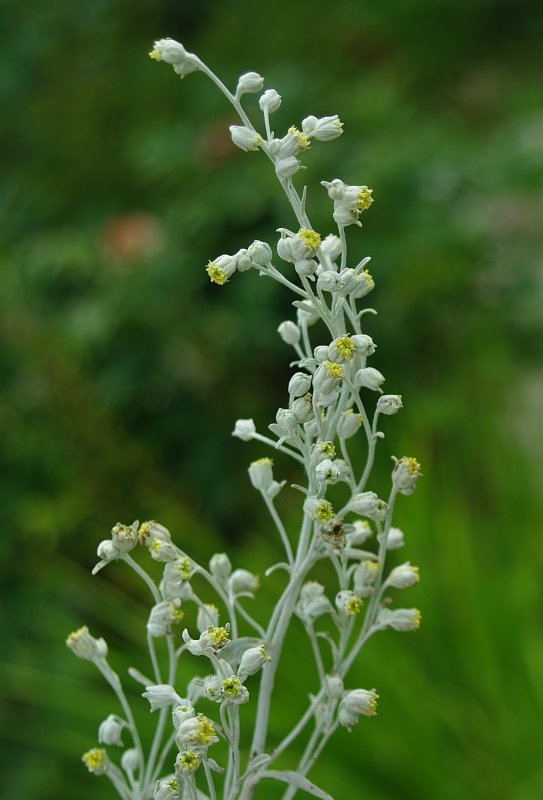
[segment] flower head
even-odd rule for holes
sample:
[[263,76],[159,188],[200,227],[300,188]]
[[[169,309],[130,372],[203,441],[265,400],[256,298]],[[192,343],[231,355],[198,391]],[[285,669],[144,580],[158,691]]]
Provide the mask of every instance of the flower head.
[[82,757],[82,761],[90,772],[97,775],[104,775],[108,770],[110,763],[108,756],[105,750],[101,748],[93,748],[85,753]]

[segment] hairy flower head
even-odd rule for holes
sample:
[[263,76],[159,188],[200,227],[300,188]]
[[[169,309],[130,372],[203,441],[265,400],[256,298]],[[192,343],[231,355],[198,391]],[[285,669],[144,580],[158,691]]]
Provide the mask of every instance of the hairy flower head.
[[106,751],[101,748],[93,748],[85,753],[82,757],[82,760],[89,772],[100,775],[105,773],[107,769],[109,761]]

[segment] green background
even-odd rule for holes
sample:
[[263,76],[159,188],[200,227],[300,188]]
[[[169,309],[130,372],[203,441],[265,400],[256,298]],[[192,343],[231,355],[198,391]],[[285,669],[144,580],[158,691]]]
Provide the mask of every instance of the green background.
[[[543,299],[543,118],[540,51],[543,11],[536,0],[412,0],[273,3],[127,0],[57,0],[51,4],[0,1],[1,194],[0,198],[0,504],[2,514],[1,723],[2,794],[18,800],[114,797],[111,785],[87,773],[78,758],[94,744],[97,724],[117,707],[87,663],[75,660],[62,644],[66,633],[84,622],[110,642],[113,664],[122,674],[131,662],[147,671],[141,644],[148,597],[120,564],[92,578],[95,548],[117,520],[156,518],[171,528],[178,543],[202,561],[226,547],[236,564],[261,573],[279,552],[270,522],[249,485],[245,466],[265,451],[229,438],[235,418],[253,416],[262,431],[285,400],[291,354],[275,333],[279,321],[292,316],[289,293],[252,273],[238,275],[223,289],[210,285],[203,269],[209,259],[259,238],[273,242],[275,228],[295,224],[265,157],[234,150],[226,126],[236,121],[220,94],[198,73],[181,82],[169,68],[146,58],[154,39],[172,35],[198,54],[231,86],[243,71],[258,70],[284,99],[273,121],[277,134],[309,114],[341,114],[346,135],[330,144],[315,144],[306,158],[310,214],[317,230],[330,231],[330,203],[317,181],[336,177],[373,186],[376,203],[350,237],[352,259],[370,255],[377,287],[370,300],[380,313],[367,324],[380,349],[372,362],[387,375],[387,390],[403,394],[405,410],[388,421],[373,488],[384,487],[391,453],[417,455],[425,472],[415,495],[399,503],[395,522],[406,531],[407,545],[399,556],[421,566],[422,584],[401,599],[422,609],[424,625],[415,636],[386,633],[374,638],[353,672],[349,685],[379,688],[380,715],[336,736],[314,772],[315,781],[336,797],[372,800],[536,800],[543,795],[543,688],[541,499]],[[301,628],[292,628],[270,733],[273,742],[294,722],[315,685]],[[264,580],[253,613],[264,620],[281,586],[280,576]],[[297,493],[285,490],[279,506],[287,518],[296,521]],[[276,457],[276,474],[295,481],[298,473]],[[137,711],[145,725],[148,709],[142,700]],[[261,797],[279,796],[269,784]]]

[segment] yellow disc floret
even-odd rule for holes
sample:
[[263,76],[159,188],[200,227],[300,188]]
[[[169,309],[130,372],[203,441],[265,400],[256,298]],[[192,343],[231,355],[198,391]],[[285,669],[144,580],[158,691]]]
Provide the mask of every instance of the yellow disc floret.
[[373,190],[366,186],[362,186],[360,191],[357,196],[357,203],[356,207],[359,211],[363,211],[368,209],[374,201],[372,194]]
[[215,649],[219,649],[225,645],[230,641],[226,628],[222,627],[209,626],[207,629],[212,645]]
[[201,713],[198,717],[198,722],[197,731],[194,738],[197,743],[203,745],[207,745],[211,743],[215,735],[215,728],[209,719]]
[[337,350],[343,359],[347,361],[351,359],[353,355],[355,348],[350,336],[345,336],[336,340],[334,344]]
[[107,755],[105,750],[101,748],[94,748],[85,753],[82,757],[82,760],[90,772],[100,773],[104,771],[107,763]]
[[211,282],[215,283],[219,285],[223,285],[229,280],[225,272],[221,267],[217,267],[214,262],[210,262],[207,267],[206,270],[210,278]]
[[200,755],[192,750],[188,750],[183,753],[179,754],[177,761],[179,768],[184,772],[194,772],[198,767],[200,763],[201,759]]
[[320,234],[314,231],[309,229],[301,228],[299,232],[299,236],[303,241],[306,246],[312,250],[316,251],[321,243],[321,239]]
[[233,677],[225,679],[222,684],[223,689],[224,693],[227,697],[237,697],[240,693],[242,684],[238,677],[233,676]]
[[345,604],[345,609],[346,613],[352,616],[357,616],[360,612],[362,608],[363,602],[361,598],[354,596],[349,598]]
[[406,468],[410,475],[421,475],[421,466],[417,459],[413,457],[403,457],[400,461]]
[[151,51],[150,51],[148,55],[153,60],[157,61],[157,62],[162,60],[159,51],[155,49]]
[[300,149],[304,150],[310,148],[310,141],[308,136],[305,134],[303,134],[297,127],[293,126],[288,129],[288,134],[292,137],[296,138]]
[[344,372],[342,366],[328,360],[324,360],[323,364],[329,377],[338,380],[344,379]]
[[179,573],[182,580],[188,581],[192,577],[193,573],[192,565],[189,558],[185,556],[180,561],[177,570]]
[[322,523],[328,522],[334,515],[333,507],[328,501],[324,500],[315,508],[315,515],[318,521]]

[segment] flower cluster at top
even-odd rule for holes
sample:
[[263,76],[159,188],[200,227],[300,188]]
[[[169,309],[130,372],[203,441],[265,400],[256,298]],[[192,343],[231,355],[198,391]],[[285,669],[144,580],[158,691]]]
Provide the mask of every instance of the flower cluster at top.
[[[284,797],[288,800],[300,789],[320,797],[330,797],[306,778],[326,743],[340,725],[351,730],[361,718],[377,714],[377,690],[345,687],[349,669],[370,637],[381,630],[415,631],[421,622],[418,608],[393,606],[389,592],[411,588],[419,581],[419,570],[408,561],[388,568],[386,558],[404,546],[404,532],[391,524],[397,497],[414,493],[422,469],[414,457],[393,458],[390,488],[385,500],[369,487],[382,420],[402,410],[402,396],[383,393],[384,375],[369,363],[377,346],[361,325],[374,310],[358,305],[376,286],[367,268],[368,258],[349,266],[346,232],[373,203],[372,189],[335,179],[321,182],[333,203],[332,216],[337,232],[324,236],[313,228],[306,211],[307,188],[300,193],[292,182],[311,143],[335,140],[344,130],[338,115],[305,118],[279,138],[271,130],[270,115],[279,109],[282,97],[273,89],[264,90],[264,79],[254,71],[242,75],[233,94],[203,62],[172,39],[157,40],[150,57],[168,63],[181,78],[198,70],[212,80],[236,110],[241,124],[229,127],[233,142],[244,151],[265,152],[292,207],[296,229],[281,228],[274,248],[258,240],[233,255],[217,255],[206,267],[211,282],[223,286],[236,273],[252,269],[285,285],[295,296],[296,318],[282,322],[277,332],[294,351],[293,371],[285,392],[285,402],[264,434],[258,431],[253,419],[238,419],[232,433],[238,439],[271,447],[277,459],[291,458],[299,468],[300,522],[297,532],[287,530],[276,502],[287,481],[275,479],[275,462],[267,455],[250,462],[249,481],[260,494],[278,535],[282,556],[265,574],[281,569],[285,584],[267,621],[256,620],[246,606],[258,590],[260,578],[245,568],[234,569],[226,553],[215,554],[204,568],[175,544],[167,528],[156,522],[117,524],[98,548],[97,572],[114,561],[123,561],[141,577],[154,598],[146,626],[152,679],[132,668],[129,675],[145,687],[143,696],[159,714],[154,738],[147,753],[119,678],[108,663],[108,645],[83,627],[68,636],[67,644],[76,655],[95,664],[116,693],[122,715],[110,714],[98,728],[98,745],[122,748],[119,767],[104,746],[91,749],[82,758],[90,772],[108,777],[124,800],[216,799],[218,780],[225,800],[251,800],[262,780],[277,780],[290,785]],[[292,624],[304,636],[315,667],[309,706],[297,724],[278,741],[269,742],[268,725],[275,680],[286,634]],[[310,725],[314,729],[301,760],[286,772],[269,768]],[[247,761],[242,765],[240,706],[254,701],[252,743]],[[176,676],[179,657],[194,657],[206,667],[180,692]],[[263,134],[253,125],[240,99],[251,93],[260,93],[258,105],[263,118]],[[334,590],[310,577],[317,562],[329,563],[337,585]],[[158,584],[133,555],[142,547],[163,570]],[[222,765],[209,755],[210,747],[223,741],[228,753]],[[327,332],[323,343],[310,341],[315,324]],[[131,741],[127,749],[121,737],[127,732]],[[188,625],[178,633],[182,620]]]

